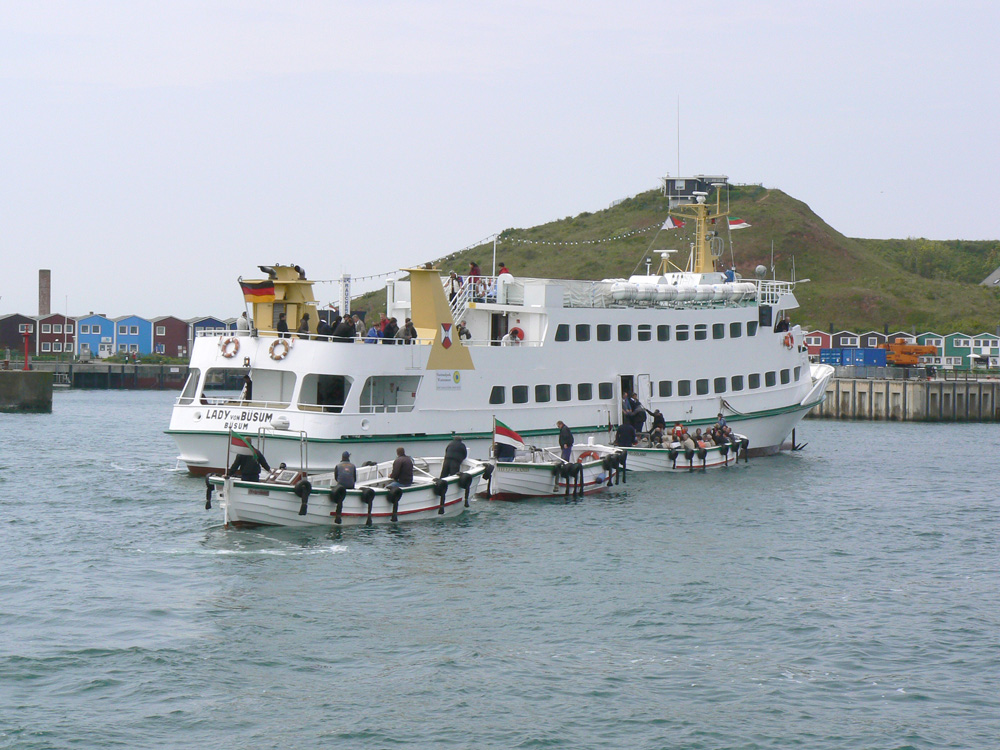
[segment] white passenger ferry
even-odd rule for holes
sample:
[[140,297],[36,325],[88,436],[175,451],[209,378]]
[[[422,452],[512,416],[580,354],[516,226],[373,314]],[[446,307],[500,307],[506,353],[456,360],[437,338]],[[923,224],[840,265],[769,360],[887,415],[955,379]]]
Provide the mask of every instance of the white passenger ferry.
[[[635,392],[648,410],[660,409],[668,425],[679,421],[691,427],[711,425],[722,412],[734,430],[747,437],[751,454],[776,453],[804,414],[821,402],[833,368],[809,363],[799,326],[782,331],[786,313],[798,307],[793,283],[766,279],[740,280],[717,270],[722,240],[711,231],[711,220],[726,214],[700,195],[697,202],[670,211],[695,222],[695,242],[685,268],[674,267],[664,252],[658,272],[619,280],[583,281],[513,277],[465,277],[453,295],[448,277],[432,266],[408,269],[409,279],[387,284],[387,314],[400,322],[411,317],[418,336],[411,345],[397,340],[338,342],[316,336],[317,311],[311,283],[296,266],[261,267],[270,277],[255,285],[265,293],[253,306],[253,330],[242,336],[199,336],[193,346],[189,378],[174,407],[169,430],[180,449],[179,459],[195,474],[223,470],[230,430],[266,435],[268,461],[300,468],[299,438],[307,437],[309,470],[330,471],[346,449],[357,463],[387,460],[401,444],[413,455],[440,455],[455,433],[464,436],[471,457],[489,457],[494,417],[513,426],[535,445],[556,445],[558,419],[570,426],[578,442],[609,442],[621,418],[623,393]],[[251,398],[215,398],[205,385],[242,366],[253,381]],[[279,338],[276,332],[280,312],[294,332],[307,312],[310,335]],[[456,325],[464,321],[472,338],[460,337]]]

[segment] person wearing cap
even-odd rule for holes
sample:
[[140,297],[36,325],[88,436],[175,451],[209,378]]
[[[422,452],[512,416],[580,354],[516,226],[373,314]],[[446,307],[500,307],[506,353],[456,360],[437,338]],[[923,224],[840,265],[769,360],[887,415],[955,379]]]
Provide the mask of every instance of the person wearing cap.
[[717,421],[716,425],[721,428],[727,427],[727,422],[722,412],[719,412]]
[[354,464],[350,462],[350,453],[344,450],[341,461],[334,469],[334,477],[336,482],[348,489],[354,489],[356,481],[356,468]]
[[463,461],[467,458],[467,449],[463,442],[463,438],[459,435],[455,435],[452,441],[446,446],[444,458],[442,465],[441,477],[451,476],[458,473],[461,469]]

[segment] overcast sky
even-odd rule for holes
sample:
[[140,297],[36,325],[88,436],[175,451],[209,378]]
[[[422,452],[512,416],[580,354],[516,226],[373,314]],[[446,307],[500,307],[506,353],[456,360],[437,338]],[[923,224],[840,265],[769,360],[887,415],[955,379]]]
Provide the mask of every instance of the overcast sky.
[[[811,2],[776,0],[729,2],[448,1],[272,2],[199,0],[52,2],[0,2],[0,312],[37,313],[37,269],[51,268],[54,311],[155,315],[237,314],[243,307],[236,276],[259,277],[258,263],[297,262],[314,278],[375,274],[446,255],[507,227],[525,227],[605,207],[617,199],[655,187],[663,175],[709,173],[783,189],[850,237],[998,238],[998,104],[1000,2]],[[317,286],[322,302],[338,297],[335,284]]]

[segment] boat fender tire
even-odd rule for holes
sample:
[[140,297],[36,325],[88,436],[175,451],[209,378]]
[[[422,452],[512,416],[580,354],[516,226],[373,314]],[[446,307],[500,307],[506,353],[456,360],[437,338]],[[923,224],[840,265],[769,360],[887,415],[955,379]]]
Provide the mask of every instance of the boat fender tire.
[[375,490],[370,487],[366,487],[361,490],[361,501],[367,505],[367,513],[366,526],[372,526],[372,507],[375,494]]
[[698,456],[702,461],[704,463],[706,459],[707,455],[707,449],[704,447],[697,448]]
[[332,489],[331,496],[331,500],[336,504],[336,508],[334,516],[334,523],[338,525],[342,524],[342,516],[343,504],[347,493],[347,489],[344,485],[338,484]]
[[668,449],[668,458],[672,461],[670,462],[675,462],[678,455],[678,450],[674,448]]
[[[739,443],[744,459],[745,463],[748,462],[748,449],[749,441],[747,438],[743,438]],[[737,456],[739,455],[737,452]]]
[[492,464],[487,464],[484,469],[483,475],[482,476],[488,480],[490,479],[493,472],[494,472],[495,466]]
[[363,462],[362,466],[375,466],[377,462],[370,460]]
[[568,464],[569,475],[572,477],[577,477],[582,473],[583,469],[582,465],[578,463],[573,464]]
[[723,442],[720,447],[720,452],[723,457],[728,457],[730,447],[729,443]]
[[206,499],[205,510],[211,510],[212,506],[211,500],[214,487],[209,480],[211,478],[207,475],[205,479],[206,489]]
[[239,352],[240,346],[240,342],[236,337],[230,336],[221,340],[220,345],[221,353],[223,357],[229,359],[234,357]]
[[464,507],[469,507],[469,498],[474,477],[469,472],[460,472],[458,483],[460,488],[464,490]]
[[438,514],[444,514],[445,510],[445,504],[448,482],[443,479],[438,479],[434,481],[434,486],[435,494],[439,495],[440,501]]
[[402,495],[402,488],[397,486],[389,488],[386,495],[387,500],[392,506],[392,510],[391,521],[395,523],[398,519],[398,505]]
[[583,462],[588,461],[598,460],[600,457],[596,452],[592,451],[586,451],[581,453],[577,460],[578,464]]
[[307,511],[308,498],[312,490],[312,485],[308,480],[303,479],[296,484],[293,490],[294,494],[300,498],[301,503],[298,515],[302,516],[306,515]]

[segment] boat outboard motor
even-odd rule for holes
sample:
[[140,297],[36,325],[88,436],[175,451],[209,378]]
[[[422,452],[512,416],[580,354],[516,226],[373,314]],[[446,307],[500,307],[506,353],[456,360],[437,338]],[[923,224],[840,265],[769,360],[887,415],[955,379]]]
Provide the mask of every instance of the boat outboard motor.
[[307,514],[307,507],[309,495],[311,494],[312,486],[308,480],[302,479],[294,486],[293,493],[301,499],[301,503],[298,515],[303,516]]

